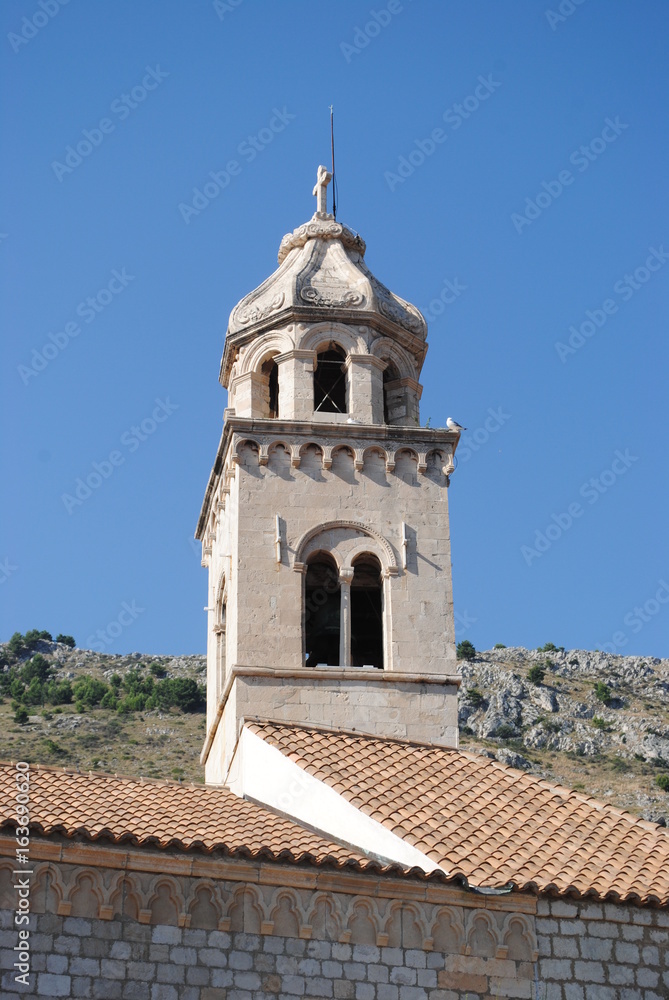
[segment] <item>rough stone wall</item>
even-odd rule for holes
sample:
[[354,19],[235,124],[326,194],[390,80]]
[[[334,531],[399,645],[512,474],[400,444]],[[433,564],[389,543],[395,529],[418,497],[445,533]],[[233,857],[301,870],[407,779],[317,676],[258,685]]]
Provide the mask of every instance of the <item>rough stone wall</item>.
[[539,954],[538,973],[545,1000],[665,1000],[669,995],[669,912],[609,903],[575,903],[559,900],[539,900],[536,920]]
[[[477,973],[470,976],[465,969],[476,960],[459,963],[460,972],[444,968],[449,958],[438,952],[272,936],[159,926],[49,916],[41,917],[34,938],[33,971],[29,988],[16,987],[11,973],[2,975],[3,1000],[18,1000],[22,996],[44,996],[109,1000],[246,1000],[326,998],[346,1000],[473,1000],[484,989],[484,996],[530,997],[531,977],[516,978],[521,963],[504,960],[478,960]],[[13,932],[1,930],[2,941]]]
[[[487,898],[450,888],[299,869],[132,851],[121,862],[118,848],[110,848],[118,867],[37,861],[31,893],[30,986],[15,985],[13,963],[17,960],[11,859],[0,863],[0,957],[3,1000],[40,996],[110,1000],[303,1000],[320,997],[335,1000],[501,1000],[506,997],[533,1000],[665,1000],[669,992],[669,912],[631,906],[539,900],[523,895]],[[85,846],[67,850],[101,860],[106,849]]]
[[[14,983],[17,931],[13,925],[11,861],[0,864],[0,954],[3,1000],[29,995],[112,1000],[298,1000],[321,997],[344,1000],[473,1000],[478,996],[530,997],[536,956],[532,898],[489,900],[458,889],[391,882],[382,879],[242,863],[227,863],[134,851],[127,855],[123,869],[47,862],[38,862],[31,895],[30,975],[28,987]],[[177,867],[206,869],[210,878],[176,874]],[[105,856],[102,847],[83,847],[89,858]],[[131,870],[141,864],[150,871]],[[164,868],[172,874],[154,874]]]

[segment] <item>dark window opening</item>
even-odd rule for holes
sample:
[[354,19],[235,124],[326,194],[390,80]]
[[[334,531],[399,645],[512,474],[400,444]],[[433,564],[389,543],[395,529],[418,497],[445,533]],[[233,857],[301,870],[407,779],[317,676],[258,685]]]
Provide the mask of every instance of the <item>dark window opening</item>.
[[346,373],[343,367],[346,357],[345,352],[332,343],[327,350],[317,353],[317,365],[314,375],[314,411],[324,412],[347,413],[347,396]]
[[221,684],[226,672],[226,618],[227,606],[224,599],[219,606],[218,622],[215,629],[216,635],[216,642],[218,669],[218,683]]
[[353,666],[372,666],[383,669],[383,612],[381,568],[377,559],[370,555],[363,555],[355,562],[353,579],[351,585],[351,662]]
[[265,386],[267,416],[274,419],[279,417],[279,380],[278,365],[274,359],[270,359],[262,365],[262,374],[266,380],[266,388]]
[[335,666],[340,663],[340,588],[338,571],[334,559],[321,555],[308,565],[306,578],[305,621],[306,645],[306,667],[314,667],[320,664]]
[[389,362],[383,373],[383,389],[384,411],[384,423],[390,423],[390,413],[392,406],[392,393],[389,389],[389,383],[396,381],[400,378],[399,372],[393,363]]

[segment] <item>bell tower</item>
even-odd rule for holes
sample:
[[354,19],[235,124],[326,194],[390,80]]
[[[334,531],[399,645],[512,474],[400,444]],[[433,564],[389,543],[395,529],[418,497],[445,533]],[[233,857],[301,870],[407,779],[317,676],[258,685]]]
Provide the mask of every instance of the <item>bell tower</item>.
[[202,754],[207,783],[225,783],[242,720],[254,717],[320,725],[457,746],[457,672],[455,653],[447,489],[459,435],[449,430],[419,426],[420,374],[426,352],[427,325],[420,311],[378,282],[365,263],[365,240],[327,213],[328,170],[319,166],[314,216],[280,241],[278,269],[231,311],[219,379],[228,392],[222,435],[196,531],[209,575],[207,670],[207,733]]

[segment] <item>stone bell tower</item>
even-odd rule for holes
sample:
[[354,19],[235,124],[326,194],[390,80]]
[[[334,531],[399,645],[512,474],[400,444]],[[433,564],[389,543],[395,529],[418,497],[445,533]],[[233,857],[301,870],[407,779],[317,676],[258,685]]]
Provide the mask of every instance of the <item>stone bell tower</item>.
[[220,443],[196,531],[209,573],[207,697],[207,733],[202,756],[208,783],[224,783],[242,721],[253,717],[319,725],[457,746],[457,673],[455,652],[447,491],[458,434],[419,426],[420,373],[426,352],[426,323],[419,310],[384,287],[366,267],[364,239],[327,213],[328,170],[320,166],[316,185],[317,209],[311,220],[282,238],[276,271],[232,309],[219,376],[229,395]]

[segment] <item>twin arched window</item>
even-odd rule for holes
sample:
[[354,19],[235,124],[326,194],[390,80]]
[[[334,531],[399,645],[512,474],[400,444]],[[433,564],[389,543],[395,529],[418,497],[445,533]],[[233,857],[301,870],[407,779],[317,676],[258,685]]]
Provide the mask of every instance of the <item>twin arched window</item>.
[[334,559],[329,553],[318,552],[309,561],[306,572],[304,625],[306,666],[371,666],[383,669],[384,663],[383,599],[381,566],[376,556],[365,552],[353,561],[353,573],[341,578]]

